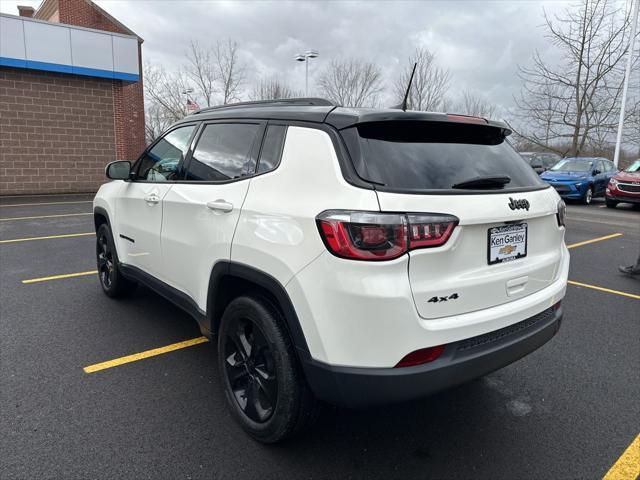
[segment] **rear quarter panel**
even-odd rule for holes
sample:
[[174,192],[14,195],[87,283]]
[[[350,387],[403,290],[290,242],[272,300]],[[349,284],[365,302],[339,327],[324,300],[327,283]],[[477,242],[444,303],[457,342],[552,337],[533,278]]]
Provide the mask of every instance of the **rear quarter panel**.
[[317,229],[315,218],[321,212],[328,209],[379,210],[375,191],[353,187],[344,180],[332,141],[328,133],[319,129],[289,126],[287,132],[281,163],[274,171],[253,178],[246,197],[233,241],[231,257],[232,261],[243,263],[268,273],[284,285],[302,268],[326,250]]

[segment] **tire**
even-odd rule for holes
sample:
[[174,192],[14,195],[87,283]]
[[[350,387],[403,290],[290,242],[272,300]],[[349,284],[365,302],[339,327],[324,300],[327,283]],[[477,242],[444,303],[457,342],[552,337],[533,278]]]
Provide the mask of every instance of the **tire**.
[[305,380],[291,341],[280,313],[267,299],[257,296],[242,296],[233,300],[227,307],[223,315],[218,333],[218,367],[226,399],[235,419],[250,436],[262,443],[273,443],[289,438],[312,424],[318,416],[320,405],[311,392]]
[[589,186],[582,199],[582,203],[586,205],[590,205],[593,198],[593,186]]
[[109,226],[106,223],[101,225],[98,229],[96,237],[96,257],[100,284],[105,294],[111,298],[115,298],[127,296],[133,293],[137,287],[137,283],[125,278],[120,271],[118,267],[119,263],[113,237]]
[[611,208],[616,208],[618,202],[612,200],[606,199],[605,200],[606,207]]

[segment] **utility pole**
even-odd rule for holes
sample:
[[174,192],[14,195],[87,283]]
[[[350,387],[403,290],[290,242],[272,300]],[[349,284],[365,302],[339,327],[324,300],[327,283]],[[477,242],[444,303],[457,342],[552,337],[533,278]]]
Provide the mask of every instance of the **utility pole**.
[[632,8],[631,21],[632,21],[631,34],[627,55],[628,55],[622,95],[621,106],[614,157],[614,166],[618,167],[621,143],[625,112],[628,86],[635,45],[636,30],[638,17],[638,7],[640,0],[632,0],[633,4]]

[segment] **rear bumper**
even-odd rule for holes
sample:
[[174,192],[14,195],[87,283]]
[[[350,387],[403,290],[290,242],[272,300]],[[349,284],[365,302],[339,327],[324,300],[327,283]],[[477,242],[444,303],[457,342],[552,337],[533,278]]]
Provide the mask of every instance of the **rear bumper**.
[[348,407],[362,407],[400,402],[422,397],[448,388],[487,374],[512,363],[539,348],[551,339],[558,331],[562,317],[562,309],[549,308],[540,313],[510,326],[488,333],[446,345],[444,353],[435,361],[420,366],[401,368],[370,368],[333,366],[316,361],[308,357],[303,359],[304,370],[309,384],[317,397],[332,404]]

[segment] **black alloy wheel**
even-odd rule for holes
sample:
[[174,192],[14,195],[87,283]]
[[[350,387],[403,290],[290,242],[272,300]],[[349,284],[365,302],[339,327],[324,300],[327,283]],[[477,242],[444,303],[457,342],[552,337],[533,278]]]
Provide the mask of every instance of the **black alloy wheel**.
[[232,300],[225,309],[216,332],[218,337],[217,361],[224,394],[232,414],[241,427],[256,440],[265,443],[274,443],[293,436],[313,424],[318,417],[321,405],[315,398],[307,383],[294,346],[289,335],[284,317],[274,301],[258,294],[248,293]]
[[253,322],[244,317],[235,321],[226,332],[224,343],[224,350],[225,368],[229,385],[235,399],[243,413],[254,422],[263,423],[269,420],[276,407],[278,396],[278,390],[276,370],[272,353],[261,329]]
[[97,258],[98,272],[100,280],[104,289],[107,290],[111,289],[114,279],[114,256],[110,244],[107,232],[105,230],[101,230],[98,237],[96,246],[97,254]]
[[136,290],[137,283],[124,277],[120,271],[118,256],[110,229],[108,224],[101,224],[97,231],[96,238],[96,255],[98,274],[100,283],[103,290],[106,295],[113,298],[122,297],[130,295]]

